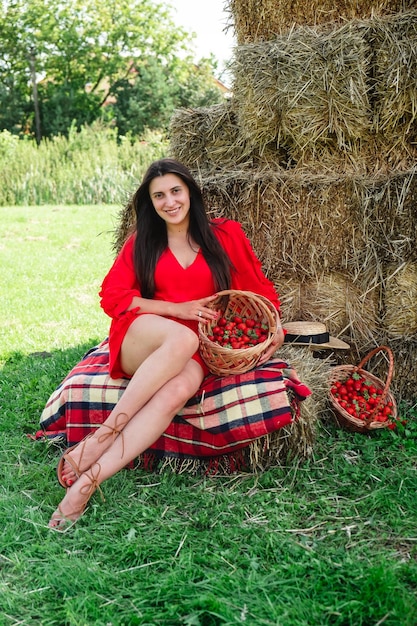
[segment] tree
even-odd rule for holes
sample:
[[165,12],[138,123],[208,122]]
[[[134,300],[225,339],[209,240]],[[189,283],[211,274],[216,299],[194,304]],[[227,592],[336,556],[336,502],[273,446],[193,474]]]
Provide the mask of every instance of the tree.
[[151,57],[146,61],[142,61],[140,67],[136,66],[134,79],[124,79],[118,82],[112,91],[115,97],[115,103],[111,106],[119,135],[126,135],[130,133],[141,135],[146,128],[152,130],[166,127],[174,105],[172,97],[172,91],[166,78],[166,69],[155,59]]
[[114,118],[120,135],[125,135],[129,133],[140,135],[147,129],[160,129],[167,130],[171,116],[176,108],[206,106],[220,102],[223,96],[213,79],[214,60],[203,60],[200,67],[195,66],[189,58],[186,62],[168,65],[162,63],[157,59],[150,57],[135,65],[133,77],[118,82],[112,91],[115,100],[112,106]]
[[178,96],[177,107],[190,107],[194,108],[205,107],[222,102],[223,94],[213,78],[214,74],[217,69],[217,63],[213,55],[209,58],[200,59],[198,65],[186,64],[183,80],[179,80],[177,86]]
[[[0,117],[2,127],[14,131],[35,133],[34,86],[39,104],[42,137],[64,132],[74,124],[78,127],[100,117],[111,95],[130,100],[129,109],[141,123],[137,125],[149,127],[157,115],[164,122],[178,92],[168,93],[161,83],[164,75],[171,77],[169,85],[175,84],[174,77],[185,73],[184,67],[190,63],[189,48],[192,39],[172,22],[169,6],[150,0],[70,0],[64,3],[59,0],[0,0],[0,109],[4,109]],[[121,108],[117,115],[123,130],[127,129],[127,118]],[[6,113],[3,99],[11,96],[14,104]],[[149,101],[153,95],[162,98],[158,104]],[[37,78],[35,87],[31,78],[34,72]],[[132,80],[133,67],[137,79]],[[141,88],[138,76],[143,80]],[[152,85],[156,93],[152,94]]]

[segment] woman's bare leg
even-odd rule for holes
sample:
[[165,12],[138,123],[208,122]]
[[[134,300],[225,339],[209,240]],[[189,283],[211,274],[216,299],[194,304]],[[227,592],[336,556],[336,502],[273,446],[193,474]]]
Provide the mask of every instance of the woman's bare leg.
[[170,380],[157,391],[153,396],[129,421],[123,429],[123,438],[120,434],[92,465],[78,479],[67,491],[58,509],[52,517],[49,525],[53,528],[60,528],[60,522],[65,522],[65,518],[75,521],[82,513],[84,505],[89,498],[85,494],[93,478],[99,484],[116,473],[153,444],[163,433],[173,418],[183,407],[189,398],[196,393],[203,379],[203,371],[197,362],[190,360],[181,373]]
[[[181,372],[198,348],[198,336],[187,327],[162,317],[149,314],[138,317],[129,328],[122,346],[122,367],[132,377],[122,396],[104,423],[95,431],[93,435],[70,453],[71,464],[66,462],[62,471],[62,477],[65,483],[71,485],[77,478],[77,472],[81,473],[91,466],[124,428],[130,419],[170,380]],[[75,472],[73,466],[79,471]]]

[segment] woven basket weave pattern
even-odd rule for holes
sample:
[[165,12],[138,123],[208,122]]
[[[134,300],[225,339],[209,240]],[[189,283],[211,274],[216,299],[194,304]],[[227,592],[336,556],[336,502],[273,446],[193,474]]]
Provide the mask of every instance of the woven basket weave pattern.
[[211,372],[216,375],[223,375],[244,373],[256,366],[260,358],[276,336],[278,324],[278,314],[275,308],[268,299],[251,292],[235,290],[226,290],[218,293],[218,298],[210,303],[210,307],[221,312],[224,317],[231,319],[235,314],[245,318],[251,318],[268,326],[267,340],[255,346],[239,349],[226,348],[208,339],[217,323],[217,319],[206,323],[199,322],[200,353]]
[[[357,373],[372,383],[375,387],[383,392],[380,397],[380,402],[369,414],[366,420],[362,420],[351,415],[338,403],[336,399],[330,391],[330,400],[339,424],[348,430],[365,433],[374,430],[385,428],[390,424],[391,420],[383,422],[377,421],[373,419],[381,406],[390,400],[392,404],[393,421],[397,419],[397,406],[394,397],[389,390],[393,375],[394,367],[393,355],[391,350],[386,346],[381,346],[371,351],[357,366],[351,365],[343,365],[334,367],[330,373],[329,380],[330,390],[337,381],[343,382],[353,374]],[[389,363],[387,377],[385,383],[380,379],[369,372],[363,369],[363,365],[368,361],[376,354],[384,350],[388,354]]]

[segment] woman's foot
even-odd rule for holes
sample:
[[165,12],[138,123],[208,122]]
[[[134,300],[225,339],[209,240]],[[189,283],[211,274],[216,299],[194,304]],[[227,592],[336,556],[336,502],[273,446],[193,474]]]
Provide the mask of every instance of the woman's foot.
[[[88,437],[81,442],[67,449],[65,453],[61,457],[58,463],[57,470],[57,478],[62,487],[67,488],[71,487],[72,485],[82,472],[79,466],[82,460],[84,453],[84,449],[87,439],[93,435],[88,435]],[[78,462],[73,458],[72,453],[80,446],[80,453],[75,452],[74,457],[78,456],[79,460]]]
[[[71,487],[83,472],[85,472],[103,453],[115,439],[119,435],[123,436],[122,430],[129,420],[128,416],[124,413],[119,413],[113,421],[114,424],[105,422],[95,432],[90,434],[79,443],[67,450],[62,456],[57,467],[57,475],[59,483],[65,488]],[[124,447],[122,444],[122,455]]]
[[99,463],[95,463],[89,471],[79,476],[76,485],[69,489],[48,523],[48,527],[54,530],[62,532],[67,530],[82,516],[91,497],[96,490],[99,489],[103,500],[104,498],[99,486],[99,478],[101,467]]

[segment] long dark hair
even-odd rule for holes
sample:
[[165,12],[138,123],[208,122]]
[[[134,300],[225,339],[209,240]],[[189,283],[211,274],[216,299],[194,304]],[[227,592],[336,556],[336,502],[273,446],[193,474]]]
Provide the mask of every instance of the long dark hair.
[[149,186],[154,178],[168,174],[174,174],[180,178],[188,188],[190,196],[189,229],[188,235],[201,249],[205,259],[212,272],[216,290],[230,289],[231,279],[231,261],[214,234],[206,212],[201,190],[188,168],[174,159],[164,158],[151,164],[145,174],[141,184],[132,197],[132,202],[136,215],[136,238],[134,252],[134,259],[136,276],[140,286],[142,297],[152,298],[155,290],[154,278],[155,268],[159,258],[168,245],[168,241],[166,223],[156,212],[149,193]]

